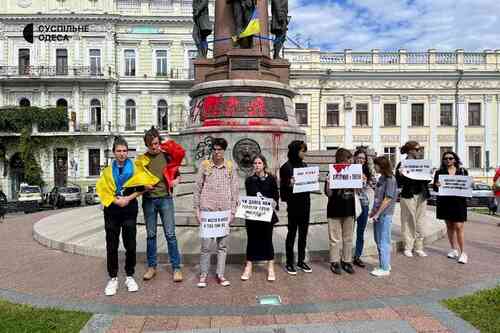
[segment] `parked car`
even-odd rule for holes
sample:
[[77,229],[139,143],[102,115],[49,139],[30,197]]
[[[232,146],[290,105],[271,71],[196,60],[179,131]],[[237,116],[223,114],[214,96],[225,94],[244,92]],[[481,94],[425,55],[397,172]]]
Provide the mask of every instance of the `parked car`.
[[[479,182],[477,183],[473,183],[472,197],[467,198],[467,207],[488,207],[491,199],[494,195],[492,189],[490,185],[483,183]],[[428,200],[428,204],[435,206],[436,202],[437,192],[433,191],[432,187],[430,187],[430,192],[431,196]]]
[[20,185],[20,188],[18,192],[18,198],[17,200],[21,202],[25,202],[34,201],[38,203],[39,205],[43,203],[42,191],[41,190],[40,186],[29,185],[25,183],[24,183]]
[[100,204],[100,199],[96,192],[95,186],[89,186],[87,191],[85,194],[85,203],[88,205]]
[[76,186],[69,186],[65,187],[54,187],[49,194],[48,199],[48,204],[55,208],[61,208],[68,205],[78,206],[81,205],[81,201],[82,197],[80,188]]

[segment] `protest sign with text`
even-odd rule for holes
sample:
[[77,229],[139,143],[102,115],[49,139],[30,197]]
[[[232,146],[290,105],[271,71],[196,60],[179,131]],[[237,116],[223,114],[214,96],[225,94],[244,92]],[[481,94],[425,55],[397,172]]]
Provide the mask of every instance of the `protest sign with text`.
[[259,221],[270,222],[272,218],[273,212],[273,199],[266,198],[262,196],[240,196],[239,201],[239,205],[235,216],[240,218]]
[[330,189],[350,189],[361,188],[363,187],[362,166],[361,164],[329,164],[329,183]]
[[208,238],[221,237],[225,236],[229,234],[229,220],[231,211],[201,211],[200,214],[201,223],[200,226],[200,238]]
[[407,159],[401,162],[401,167],[400,171],[402,175],[408,178],[415,180],[432,180],[433,176],[432,169],[432,163],[430,160],[414,159]]
[[440,185],[438,194],[441,196],[451,196],[468,197],[472,197],[472,177],[468,176],[462,176],[454,175],[456,176],[446,175],[439,175],[439,181]]
[[313,167],[294,168],[294,175],[293,173],[294,180],[293,193],[309,192],[314,191],[319,191],[319,169],[318,165]]

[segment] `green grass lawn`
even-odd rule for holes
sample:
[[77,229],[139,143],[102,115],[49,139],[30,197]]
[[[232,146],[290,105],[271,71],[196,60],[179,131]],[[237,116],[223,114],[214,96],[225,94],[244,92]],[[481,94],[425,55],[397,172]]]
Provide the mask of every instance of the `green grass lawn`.
[[82,312],[58,310],[59,309],[40,309],[25,305],[14,304],[0,299],[0,332],[30,333],[47,332],[58,332],[65,333],[74,332],[78,333],[90,318],[92,314]]
[[480,291],[471,295],[454,299],[450,299],[442,301],[443,304],[463,319],[467,321],[480,330],[481,333],[494,332],[500,332],[500,285],[495,288],[487,290]]

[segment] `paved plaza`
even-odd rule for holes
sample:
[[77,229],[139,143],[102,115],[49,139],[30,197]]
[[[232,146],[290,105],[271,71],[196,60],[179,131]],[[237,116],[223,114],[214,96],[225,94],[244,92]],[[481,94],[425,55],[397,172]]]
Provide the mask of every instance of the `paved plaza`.
[[[445,238],[428,245],[428,258],[407,258],[398,253],[393,257],[391,277],[381,279],[370,276],[369,271],[376,262],[376,257],[368,257],[369,268],[357,270],[355,275],[333,275],[325,258],[319,258],[312,262],[313,274],[300,273],[295,277],[288,276],[282,269],[277,269],[277,280],[273,283],[267,282],[264,268],[258,267],[248,282],[239,281],[243,264],[228,265],[226,276],[232,281],[232,286],[224,288],[217,285],[212,278],[207,289],[196,289],[198,266],[193,263],[184,266],[185,280],[181,283],[173,284],[170,269],[166,264],[160,265],[160,272],[154,280],[145,282],[140,279],[145,270],[144,261],[139,261],[136,274],[140,289],[138,293],[128,293],[123,283],[124,277],[120,275],[122,283],[116,297],[105,297],[103,291],[107,278],[105,258],[79,255],[48,248],[33,240],[33,225],[40,220],[62,212],[47,211],[28,215],[9,215],[0,226],[0,297],[14,302],[87,311],[95,314],[83,331],[88,332],[256,332],[268,333],[317,332],[474,332],[474,328],[440,305],[439,300],[471,293],[479,289],[495,286],[500,280],[500,267],[497,263],[500,247],[499,231],[494,218],[471,213],[466,226],[466,247],[471,263],[462,266],[445,257],[449,246]],[[280,295],[282,305],[266,306],[257,304],[257,297],[264,295]]]

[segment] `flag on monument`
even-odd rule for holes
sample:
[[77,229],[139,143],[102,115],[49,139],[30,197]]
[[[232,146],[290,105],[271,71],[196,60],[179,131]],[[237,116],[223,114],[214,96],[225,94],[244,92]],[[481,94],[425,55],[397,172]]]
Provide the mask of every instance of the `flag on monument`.
[[259,14],[257,8],[255,8],[251,18],[245,30],[240,33],[239,38],[247,37],[253,35],[260,33],[260,25]]

